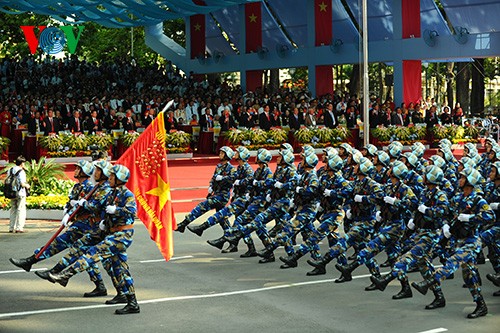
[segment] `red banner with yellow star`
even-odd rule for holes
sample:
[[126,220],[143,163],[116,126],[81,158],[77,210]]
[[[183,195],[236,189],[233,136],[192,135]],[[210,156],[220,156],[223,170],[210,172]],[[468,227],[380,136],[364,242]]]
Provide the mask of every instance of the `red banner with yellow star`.
[[164,124],[164,115],[162,111],[138,138],[115,163],[129,167],[130,177],[127,183],[128,189],[134,193],[137,204],[137,216],[144,224],[148,230],[151,238],[155,241],[163,256],[167,261],[173,256],[173,234],[172,230],[177,229],[171,200],[168,167],[165,145],[166,132]]
[[191,45],[191,58],[193,59],[199,56],[203,56],[204,58],[206,45],[205,32],[206,28],[205,19],[205,15],[198,14],[190,17],[190,23]]
[[261,6],[261,2],[254,2],[245,4],[245,15],[246,49],[246,53],[257,52],[258,48],[262,46],[262,23]]
[[332,6],[331,1],[321,0],[315,0],[314,4],[315,20],[315,46],[330,45],[332,38]]

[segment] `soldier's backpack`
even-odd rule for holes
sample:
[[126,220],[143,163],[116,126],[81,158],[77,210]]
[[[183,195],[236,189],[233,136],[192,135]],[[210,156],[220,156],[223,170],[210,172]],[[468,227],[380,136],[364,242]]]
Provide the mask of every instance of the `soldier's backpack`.
[[21,187],[19,175],[22,169],[20,169],[15,173],[14,174],[12,169],[10,169],[4,183],[4,195],[5,197],[10,199],[14,199],[18,197],[18,193]]

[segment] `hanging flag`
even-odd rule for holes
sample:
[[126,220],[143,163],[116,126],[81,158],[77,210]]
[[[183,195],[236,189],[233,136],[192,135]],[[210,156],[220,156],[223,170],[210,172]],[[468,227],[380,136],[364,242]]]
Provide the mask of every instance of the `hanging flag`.
[[162,111],[138,138],[116,162],[128,167],[130,171],[130,177],[127,183],[128,189],[134,193],[137,204],[137,216],[144,224],[148,230],[151,238],[155,241],[164,258],[168,261],[173,256],[173,234],[172,230],[176,229],[176,224],[172,206],[168,173],[168,166],[165,145],[166,132],[164,124],[164,114]]
[[314,0],[315,26],[315,46],[330,45],[332,40],[332,5],[331,1],[323,0]]
[[261,2],[254,2],[245,4],[245,20],[246,42],[246,53],[256,52],[262,45],[262,23],[261,6]]
[[190,17],[190,23],[191,45],[191,60],[199,56],[205,56],[206,41],[205,30],[206,25],[205,22],[205,15],[200,14],[194,15]]
[[420,1],[408,0],[402,0],[401,4],[402,8],[402,39],[411,38],[421,38],[421,15],[415,15],[415,13],[420,13]]

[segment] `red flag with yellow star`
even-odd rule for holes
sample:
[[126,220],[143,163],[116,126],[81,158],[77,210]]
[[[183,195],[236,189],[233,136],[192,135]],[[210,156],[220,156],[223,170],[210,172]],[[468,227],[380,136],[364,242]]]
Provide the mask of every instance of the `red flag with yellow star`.
[[168,166],[165,145],[166,132],[164,124],[164,114],[162,111],[116,162],[130,168],[130,177],[127,183],[128,189],[134,193],[137,204],[137,216],[144,224],[166,260],[170,259],[173,254],[173,243],[172,230],[177,229],[171,199],[168,172]]

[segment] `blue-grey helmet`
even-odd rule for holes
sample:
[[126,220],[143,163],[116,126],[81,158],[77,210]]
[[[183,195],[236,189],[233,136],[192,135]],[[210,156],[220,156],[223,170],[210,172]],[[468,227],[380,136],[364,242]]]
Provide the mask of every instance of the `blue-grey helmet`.
[[280,150],[289,150],[293,152],[293,148],[292,145],[286,142],[284,144],[283,142],[280,146]]
[[121,181],[125,183],[129,180],[130,176],[130,172],[128,168],[126,166],[118,164],[115,164],[110,170],[111,173],[115,174],[116,178]]
[[445,160],[441,157],[438,155],[434,155],[429,158],[429,159],[432,163],[442,169],[445,169],[447,165]]
[[318,159],[317,155],[313,153],[313,154],[306,155],[304,159],[304,164],[312,168],[316,167],[316,164],[317,166],[319,160]]
[[469,142],[464,145],[464,150],[467,149],[467,153],[466,156],[470,157],[478,154],[477,148],[476,148],[475,144]]
[[403,162],[399,161],[395,161],[392,166],[392,174],[397,178],[401,180],[405,178],[406,177],[408,173],[408,169],[406,165]]
[[388,154],[386,152],[382,151],[377,151],[376,155],[379,163],[386,167],[389,166],[390,162],[390,158]]
[[479,184],[484,181],[484,179],[480,173],[480,172],[475,169],[471,168],[464,168],[460,173],[460,175],[465,176],[467,180],[467,181],[470,185],[475,186]]
[[315,152],[314,148],[310,145],[305,145],[302,147],[302,151],[300,155],[303,157],[312,154],[316,153]]
[[332,147],[326,147],[323,151],[326,156],[329,157],[334,155],[338,155],[338,153],[336,149]]
[[257,157],[257,161],[261,163],[267,164],[271,161],[272,157],[271,153],[266,149],[262,148],[258,150]]
[[367,150],[368,154],[368,155],[372,156],[376,156],[375,155],[378,150],[376,146],[372,144],[367,144],[367,145],[363,147],[363,148]]
[[337,155],[335,155],[328,159],[328,167],[335,172],[339,171],[342,169],[344,161]]
[[387,152],[390,157],[397,159],[399,158],[401,154],[403,149],[403,146],[400,142],[396,141],[395,141],[390,144],[389,144]]
[[439,147],[442,148],[446,147],[451,149],[452,143],[449,139],[445,138],[439,141]]
[[450,148],[440,148],[439,151],[443,153],[444,159],[446,162],[450,162],[454,161],[454,157],[452,152]]
[[[424,155],[425,151],[425,147],[422,143],[418,142],[411,146],[412,152],[417,158],[422,158]],[[416,144],[418,143],[419,145]]]
[[362,157],[359,162],[359,171],[366,176],[370,176],[374,168],[373,164],[368,158],[364,157]]
[[294,154],[290,151],[288,150],[284,150],[279,152],[279,153],[282,157],[283,164],[284,163],[289,165],[293,165],[295,158]]
[[438,185],[443,181],[444,175],[442,169],[435,165],[431,165],[426,167],[424,175],[427,182]]
[[227,159],[230,160],[234,157],[235,153],[231,148],[227,146],[224,146],[220,148],[220,151],[224,152]]
[[414,153],[408,152],[404,152],[401,157],[407,158],[406,159],[409,165],[414,168],[416,167],[418,163],[418,159],[416,155]]
[[459,161],[460,164],[463,165],[464,168],[471,167],[469,168],[474,168],[476,167],[476,163],[474,159],[464,156]]
[[250,152],[247,148],[243,146],[238,146],[240,147],[237,147],[236,151],[238,154],[238,158],[242,160],[243,161],[248,161],[248,160],[250,157]]
[[352,147],[352,146],[347,143],[343,142],[345,143],[343,143],[339,146],[339,150],[341,148],[345,150],[345,155],[348,155],[353,148]]
[[109,178],[110,172],[111,167],[112,169],[112,165],[108,162],[104,160],[101,160],[94,162],[95,167],[101,169],[103,175]]
[[79,160],[76,164],[86,176],[91,177],[95,169],[94,165],[90,162],[85,160]]

